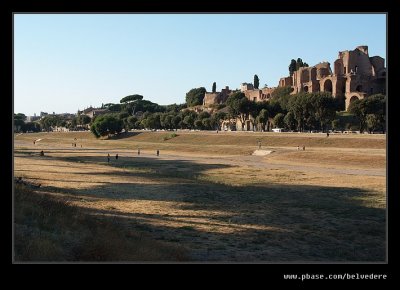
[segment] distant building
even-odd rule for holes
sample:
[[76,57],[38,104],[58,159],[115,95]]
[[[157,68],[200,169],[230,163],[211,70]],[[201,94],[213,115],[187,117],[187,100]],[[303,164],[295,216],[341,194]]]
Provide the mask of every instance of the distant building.
[[41,118],[38,116],[27,116],[26,118],[26,122],[33,122],[38,120]]
[[211,105],[220,104],[224,103],[232,92],[229,88],[229,86],[226,86],[225,88],[220,91],[222,92],[209,93],[211,92],[206,92],[203,101],[203,106],[208,107]]
[[104,114],[110,112],[106,109],[105,109],[89,107],[90,108],[85,109],[82,111],[78,111],[78,113],[85,115],[89,116],[91,118],[95,117],[95,116]]
[[254,88],[253,84],[249,83],[242,83],[240,87],[240,91],[243,92],[247,91],[248,90],[253,90]]

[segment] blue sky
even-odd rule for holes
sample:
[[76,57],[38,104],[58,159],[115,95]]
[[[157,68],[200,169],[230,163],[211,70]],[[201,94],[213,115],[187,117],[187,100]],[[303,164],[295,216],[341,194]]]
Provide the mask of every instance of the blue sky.
[[332,67],[339,51],[354,49],[357,45],[368,45],[370,56],[378,55],[386,58],[386,15],[382,14],[14,14],[14,111],[32,115],[41,111],[52,113],[74,112],[90,106],[99,106],[103,103],[118,103],[122,97],[132,94],[141,94],[146,99],[163,105],[185,102],[185,95],[190,89],[203,86],[209,91],[215,80],[218,92],[222,87],[238,88],[242,82],[253,82],[254,73],[260,77],[260,85],[277,86],[280,77],[287,76],[290,60],[300,57],[311,66],[323,61],[329,61]]

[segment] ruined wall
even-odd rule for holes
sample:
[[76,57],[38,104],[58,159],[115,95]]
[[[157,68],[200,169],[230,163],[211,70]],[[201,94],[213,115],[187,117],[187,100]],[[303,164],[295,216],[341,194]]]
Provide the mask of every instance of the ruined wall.
[[218,97],[219,93],[207,93],[206,91],[203,101],[203,106],[207,106],[206,107],[216,104],[217,104],[218,100]]
[[289,77],[286,77],[280,78],[279,83],[279,87],[292,86],[293,84],[293,79],[290,75]]
[[271,87],[273,88],[263,88],[261,91],[261,99],[262,101],[266,100],[267,101],[271,99],[273,91],[277,88],[275,87]]
[[229,86],[227,86],[219,92],[214,93],[206,92],[203,101],[203,106],[208,107],[212,106],[213,105],[220,104],[224,103],[232,92],[229,88]]
[[253,84],[243,83],[242,83],[240,87],[241,92],[244,92],[248,90],[253,90],[254,88]]
[[377,74],[383,70],[384,70],[384,62],[385,62],[383,58],[378,56],[374,56],[369,58],[372,66],[373,66],[373,76],[379,75]]
[[261,96],[261,90],[257,89],[255,90],[247,90],[243,92],[247,98],[251,101],[255,101],[257,102],[262,101]]

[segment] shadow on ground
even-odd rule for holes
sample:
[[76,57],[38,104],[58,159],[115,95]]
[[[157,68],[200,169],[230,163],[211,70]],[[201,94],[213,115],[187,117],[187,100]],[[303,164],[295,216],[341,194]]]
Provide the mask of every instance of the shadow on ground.
[[[155,239],[175,243],[187,249],[190,253],[190,260],[199,261],[264,262],[293,261],[384,261],[386,244],[385,235],[385,209],[366,206],[363,200],[373,199],[376,193],[356,188],[271,184],[253,184],[249,186],[236,186],[205,181],[200,178],[206,170],[229,166],[218,164],[199,164],[183,160],[163,160],[155,158],[127,157],[107,163],[104,157],[90,156],[52,157],[52,159],[74,162],[100,164],[126,170],[110,173],[84,172],[85,178],[89,179],[95,175],[104,174],[104,183],[85,189],[73,190],[49,186],[42,187],[40,191],[57,193],[66,199],[87,202],[101,200],[122,201],[132,203],[144,201],[167,202],[173,209],[166,214],[161,210],[157,212],[126,212],[117,208],[99,209],[82,208],[86,213],[100,218],[118,220],[128,229],[146,232]],[[108,175],[122,176],[127,182],[114,183],[107,180]],[[128,182],[131,177],[142,177],[154,182],[140,183]]]

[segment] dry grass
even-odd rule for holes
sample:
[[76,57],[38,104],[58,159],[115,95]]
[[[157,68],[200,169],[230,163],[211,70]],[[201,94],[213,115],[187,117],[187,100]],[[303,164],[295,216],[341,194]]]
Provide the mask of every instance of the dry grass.
[[278,164],[282,163],[293,164],[305,164],[336,168],[386,168],[386,155],[384,151],[376,152],[361,153],[357,149],[352,152],[336,150],[307,150],[305,151],[292,151],[282,152],[267,157],[268,162]]
[[223,155],[249,155],[258,147],[258,141],[260,139],[263,147],[295,147],[304,145],[308,148],[347,148],[380,149],[384,150],[386,147],[386,140],[384,135],[332,135],[327,139],[325,135],[317,134],[262,133],[244,132],[222,132],[218,133],[212,132],[179,132],[175,138],[164,140],[164,137],[170,133],[164,132],[147,132],[131,132],[126,137],[122,134],[120,138],[111,140],[95,139],[90,132],[78,132],[64,133],[60,132],[50,133],[37,133],[25,134],[15,137],[16,144],[33,147],[33,139],[43,138],[34,148],[50,148],[59,147],[72,148],[72,143],[76,142],[79,150],[81,145],[85,148],[110,149],[110,148],[127,149],[135,151],[138,147],[153,152],[158,149],[169,153],[174,152],[202,154],[218,156]]
[[64,198],[56,198],[42,192],[37,192],[24,185],[15,185],[15,261],[19,262],[24,261],[145,261],[176,261],[187,259],[185,252],[181,247],[171,245],[148,238],[143,232],[135,230],[131,231],[122,226],[121,222],[116,219],[101,217],[96,217],[89,215],[79,207],[71,205],[70,201]]
[[[386,204],[384,176],[370,176],[365,174],[349,175],[340,171],[332,173],[321,170],[293,170],[289,168],[276,166],[289,161],[299,164],[308,161],[319,168],[330,166],[345,167],[347,163],[339,158],[333,163],[327,162],[339,152],[343,154],[352,166],[362,168],[372,166],[382,170],[382,149],[376,149],[360,154],[359,150],[351,148],[351,137],[341,143],[344,148],[330,148],[328,153],[316,148],[302,152],[279,149],[259,164],[239,156],[228,159],[214,159],[200,158],[189,161],[180,150],[188,146],[185,142],[191,142],[188,150],[199,149],[195,156],[214,156],[207,151],[219,146],[233,152],[238,145],[226,143],[225,136],[218,135],[219,141],[209,139],[208,134],[200,134],[200,138],[190,133],[170,150],[176,157],[164,158],[131,155],[120,149],[129,144],[150,144],[156,148],[165,143],[178,141],[185,133],[166,141],[161,140],[166,134],[143,133],[126,139],[114,140],[89,140],[92,150],[78,150],[49,144],[45,157],[29,154],[35,148],[22,139],[16,140],[15,175],[42,184],[40,193],[67,201],[92,217],[118,220],[122,232],[145,232],[150,239],[182,246],[189,250],[187,259],[203,261],[383,261],[385,257],[385,212]],[[121,152],[121,158],[107,163],[102,146],[108,150],[114,146]],[[383,139],[375,136],[370,139],[358,136],[373,148],[378,147]],[[53,144],[65,142],[65,137],[58,139],[54,137]],[[259,166],[263,162],[269,163],[268,169]],[[240,139],[246,139],[248,135],[233,136]],[[240,144],[246,144],[247,140],[240,140]],[[127,257],[117,256],[123,261]]]

